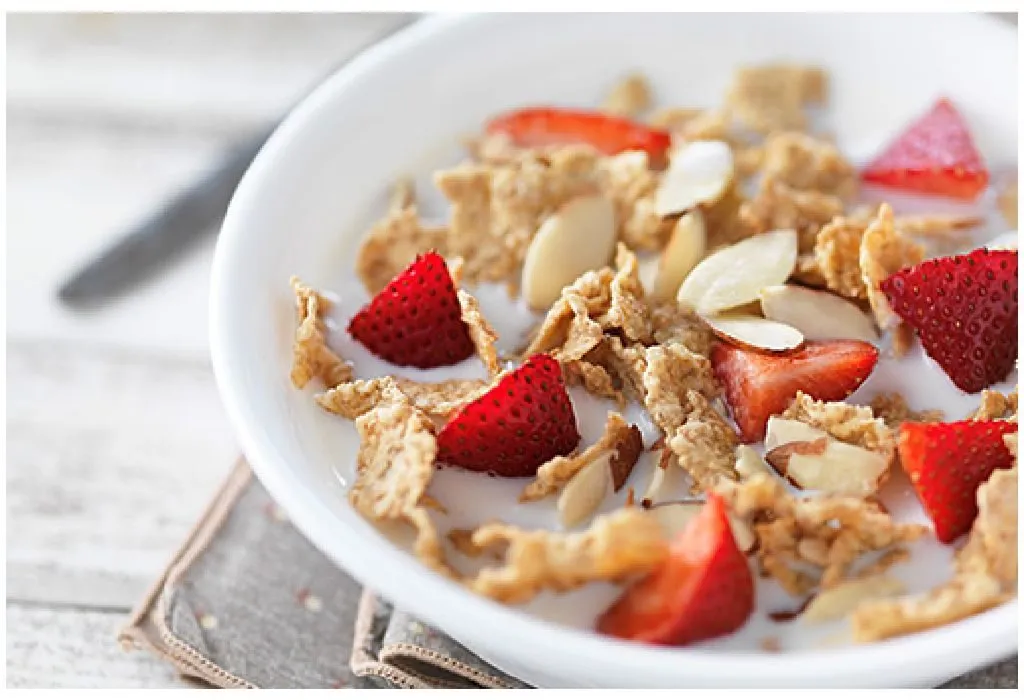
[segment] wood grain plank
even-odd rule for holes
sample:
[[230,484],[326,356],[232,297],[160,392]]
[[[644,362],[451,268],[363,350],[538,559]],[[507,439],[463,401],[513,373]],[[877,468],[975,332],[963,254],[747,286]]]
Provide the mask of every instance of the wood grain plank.
[[6,608],[6,671],[8,688],[147,688],[188,687],[171,666],[144,653],[124,653],[116,642],[117,631],[124,623],[125,615],[117,613],[70,610],[52,610],[8,604]]
[[66,344],[9,341],[7,349],[7,594],[10,599],[35,602],[129,608],[163,568],[231,466],[238,451],[216,393],[210,370],[206,363]]

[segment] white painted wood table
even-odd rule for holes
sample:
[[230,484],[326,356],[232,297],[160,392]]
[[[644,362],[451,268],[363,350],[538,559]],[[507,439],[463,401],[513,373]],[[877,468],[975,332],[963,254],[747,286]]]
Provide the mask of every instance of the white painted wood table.
[[87,314],[62,308],[54,294],[63,277],[213,163],[224,148],[273,122],[335,63],[405,20],[397,15],[265,15],[21,16],[7,18],[7,540],[6,667],[8,687],[148,687],[180,685],[172,669],[140,653],[124,654],[114,638],[127,613],[168,560],[228,471],[238,450],[216,395],[207,352],[207,294],[213,235],[198,245],[171,269],[121,301]]

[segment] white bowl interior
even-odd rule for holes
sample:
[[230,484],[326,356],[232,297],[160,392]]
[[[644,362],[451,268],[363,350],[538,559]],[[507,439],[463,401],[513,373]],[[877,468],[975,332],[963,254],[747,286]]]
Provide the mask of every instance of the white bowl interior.
[[[876,646],[768,657],[757,654],[648,649],[555,627],[474,597],[426,570],[351,511],[335,472],[352,473],[354,431],[314,406],[309,392],[295,391],[287,380],[295,312],[286,281],[294,273],[315,286],[330,287],[352,271],[352,254],[362,233],[384,210],[389,185],[399,174],[415,174],[420,191],[430,189],[430,172],[459,159],[461,136],[474,133],[490,114],[525,104],[593,105],[617,77],[635,68],[650,76],[661,104],[717,105],[735,66],[774,59],[821,64],[830,71],[833,88],[827,123],[844,149],[861,158],[940,95],[949,96],[962,108],[990,165],[1015,164],[1017,151],[1016,43],[1012,31],[979,17],[932,15],[677,15],[516,15],[431,18],[370,51],[329,81],[294,112],[262,152],[236,193],[219,242],[214,270],[211,335],[217,378],[232,422],[259,477],[307,537],[363,581],[480,650],[541,674],[560,666],[548,680],[616,684],[923,683],[949,676],[1014,649],[1016,603],[953,627]],[[500,639],[482,631],[502,629]],[[952,36],[959,49],[947,49]]]

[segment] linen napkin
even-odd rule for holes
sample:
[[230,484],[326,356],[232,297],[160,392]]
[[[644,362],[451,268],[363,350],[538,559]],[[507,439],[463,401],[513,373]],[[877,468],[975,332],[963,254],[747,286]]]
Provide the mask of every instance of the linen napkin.
[[[192,532],[131,616],[119,639],[126,648],[145,649],[174,665],[184,678],[201,684],[230,688],[525,688],[529,686],[475,657],[470,650],[389,604],[342,572],[290,525],[286,516],[254,477],[246,463],[240,460]],[[954,688],[1017,688],[1017,658],[1012,658],[986,669],[970,673],[944,686]]]

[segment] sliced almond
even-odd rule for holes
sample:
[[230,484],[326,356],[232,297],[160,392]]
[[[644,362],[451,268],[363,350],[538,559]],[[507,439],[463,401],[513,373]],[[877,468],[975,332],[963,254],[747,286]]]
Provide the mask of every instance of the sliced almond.
[[811,442],[791,442],[775,448],[766,455],[766,460],[797,487],[829,494],[847,495],[864,497],[875,492],[888,469],[888,462],[883,456],[860,447],[829,438],[819,438]]
[[761,456],[752,448],[748,445],[741,445],[737,448],[736,455],[736,459],[735,470],[743,481],[748,480],[758,475],[770,474],[771,472],[767,464]]
[[607,264],[613,253],[616,237],[616,225],[614,207],[609,199],[600,195],[587,195],[573,198],[557,212],[543,221],[527,249],[522,272],[522,294],[530,307],[540,310],[550,307],[559,297],[562,289],[588,270],[598,269]]
[[795,268],[797,256],[797,235],[793,229],[781,229],[754,236],[722,249],[703,259],[690,273],[679,288],[677,301],[695,309],[701,314],[712,315],[758,300],[762,288],[785,283]]
[[811,441],[805,441],[789,442],[776,447],[765,454],[765,461],[783,475],[787,473],[789,463],[792,457],[797,455],[812,456],[820,456],[824,454],[829,441],[829,437],[821,437]]
[[[677,501],[659,504],[651,508],[650,512],[655,515],[661,525],[666,538],[671,539],[684,530],[687,526],[699,513],[704,505],[704,501]],[[748,524],[729,513],[730,528],[738,548],[745,553],[752,552],[756,544],[756,535]]]
[[829,437],[825,431],[818,429],[796,420],[772,416],[767,423],[765,441],[765,449],[770,451],[781,445],[796,442],[812,442],[820,438],[825,438]]
[[664,301],[673,299],[683,281],[704,255],[706,251],[707,237],[703,214],[698,209],[682,215],[676,223],[666,246],[657,260],[650,285],[646,286],[652,298],[658,301]]
[[557,510],[562,524],[567,527],[575,526],[593,514],[612,490],[612,477],[610,462],[614,452],[608,451],[579,471],[564,487],[557,502]]
[[755,316],[737,315],[706,316],[704,319],[716,336],[734,344],[750,349],[780,352],[796,348],[803,344],[804,336],[800,331],[791,326]]
[[895,597],[905,593],[907,588],[899,581],[889,576],[876,576],[857,580],[848,581],[826,590],[817,595],[807,607],[800,617],[800,621],[818,623],[841,619],[854,610],[860,603],[870,599]]
[[763,288],[760,293],[761,308],[765,318],[787,324],[799,330],[807,340],[854,339],[872,343],[878,341],[878,335],[870,317],[853,303],[832,293],[793,285],[776,285]]
[[676,458],[669,448],[662,447],[659,454],[657,463],[652,471],[650,481],[641,499],[641,505],[646,508],[653,506],[657,499],[667,493],[678,492],[682,487],[682,478],[683,470],[674,464]]
[[663,175],[655,196],[655,212],[660,216],[667,216],[688,211],[701,204],[710,205],[722,198],[734,176],[734,166],[732,150],[724,141],[694,141],[683,146],[672,154],[669,167]]

